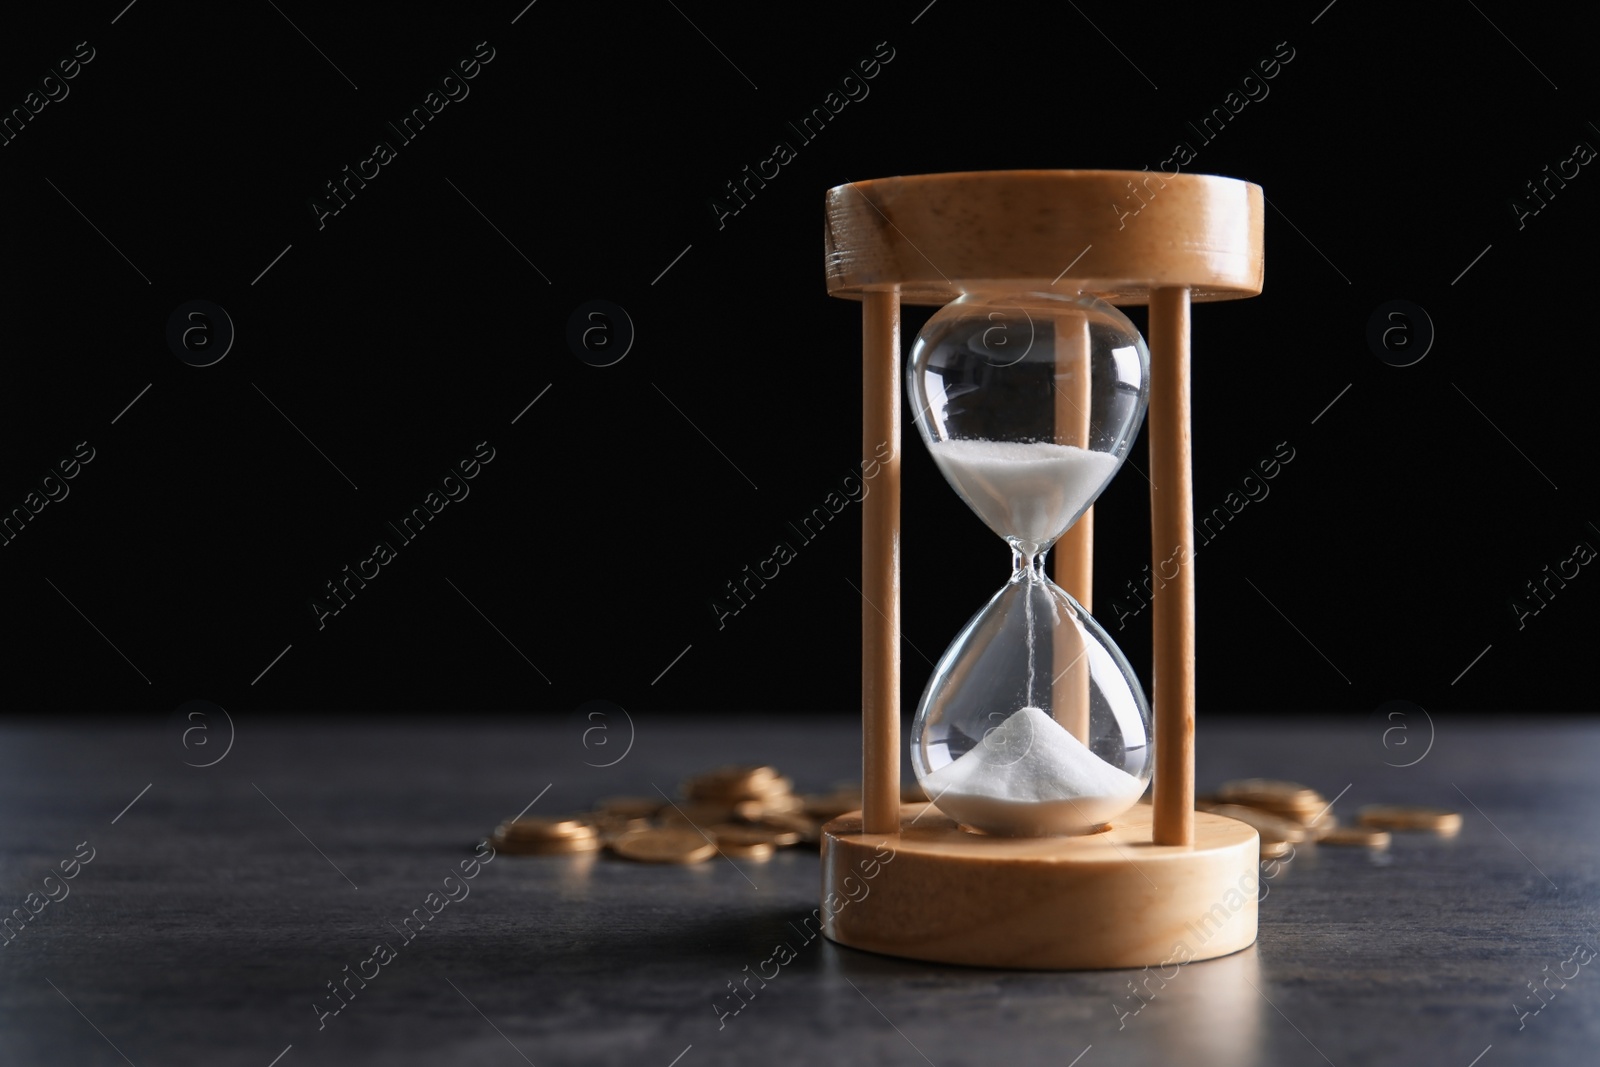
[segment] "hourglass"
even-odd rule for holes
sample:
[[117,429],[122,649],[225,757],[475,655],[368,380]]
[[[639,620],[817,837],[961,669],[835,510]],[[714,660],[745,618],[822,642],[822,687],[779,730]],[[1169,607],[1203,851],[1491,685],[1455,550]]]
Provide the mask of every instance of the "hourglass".
[[[1263,199],[1259,186],[1223,177],[1104,171],[1013,171],[897,177],[838,186],[827,193],[826,263],[829,294],[863,301],[865,454],[892,452],[863,503],[863,808],[823,828],[823,931],[835,942],[891,955],[969,965],[1066,969],[1161,965],[1226,955],[1255,941],[1259,837],[1250,826],[1193,809],[1194,581],[1189,436],[1189,303],[1247,297],[1261,292]],[[900,803],[900,538],[901,374],[899,305],[939,306],[914,343],[906,386],[914,421],[946,481],[1013,552],[1010,580],[970,621],[936,665],[911,726],[911,762],[929,802]],[[1148,407],[1152,552],[1165,584],[1154,593],[1153,716],[1130,664],[1092,616],[1092,505],[1121,465]],[[1117,305],[1149,304],[1149,347]],[[1054,583],[1043,565],[1054,544]]]
[[965,827],[1000,836],[1060,835],[1094,831],[1132,806],[1144,791],[1152,767],[1148,708],[1136,676],[1112,640],[1076,600],[1045,576],[1044,554],[1088,509],[1116,472],[1146,410],[1149,354],[1134,325],[1110,304],[1081,294],[1026,293],[962,296],[937,313],[919,334],[911,356],[907,388],[915,423],[946,480],[984,522],[1011,547],[1013,571],[1009,581],[969,623],[936,665],[912,725],[911,757],[919,782],[937,808]]

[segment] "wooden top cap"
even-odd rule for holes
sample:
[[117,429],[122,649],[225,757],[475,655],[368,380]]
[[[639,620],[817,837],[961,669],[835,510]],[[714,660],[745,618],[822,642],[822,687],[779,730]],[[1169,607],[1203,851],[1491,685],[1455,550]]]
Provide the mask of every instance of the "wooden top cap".
[[1121,305],[1146,303],[1152,288],[1189,286],[1193,301],[1234,299],[1258,295],[1263,282],[1263,193],[1259,186],[1227,177],[1142,171],[1026,170],[903,176],[856,182],[831,188],[826,195],[826,270],[829,295],[857,300],[868,290],[899,289],[902,303],[940,306],[967,292],[1021,290],[1073,292],[1079,288]]

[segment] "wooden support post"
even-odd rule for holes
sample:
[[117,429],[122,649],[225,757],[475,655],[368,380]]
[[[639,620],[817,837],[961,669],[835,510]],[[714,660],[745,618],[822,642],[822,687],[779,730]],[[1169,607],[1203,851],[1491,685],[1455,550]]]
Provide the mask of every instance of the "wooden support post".
[[863,456],[874,456],[886,441],[891,455],[881,466],[870,493],[864,496],[862,536],[862,617],[863,819],[867,833],[898,834],[900,826],[900,586],[901,372],[899,299],[897,291],[874,290],[863,293]]
[[1055,544],[1053,569],[1055,582],[1074,597],[1086,611],[1092,613],[1094,509],[1092,505],[1075,524]]
[[[1088,449],[1091,405],[1091,342],[1087,315],[1062,313],[1055,317],[1055,406],[1056,443]],[[1069,624],[1055,630],[1052,672],[1052,708],[1055,719],[1081,742],[1089,744],[1090,676],[1082,632]],[[1054,581],[1074,597],[1087,613],[1092,611],[1093,559],[1093,510],[1092,506],[1056,543],[1053,555]]]
[[[1152,517],[1152,569],[1165,583],[1153,591],[1153,696],[1156,763],[1153,800],[1154,844],[1188,846],[1193,843],[1195,662],[1194,625],[1194,563],[1190,404],[1190,293],[1187,287],[1154,289],[1149,304],[1151,379],[1148,412]],[[1177,576],[1166,581],[1161,569],[1170,556],[1179,562]]]

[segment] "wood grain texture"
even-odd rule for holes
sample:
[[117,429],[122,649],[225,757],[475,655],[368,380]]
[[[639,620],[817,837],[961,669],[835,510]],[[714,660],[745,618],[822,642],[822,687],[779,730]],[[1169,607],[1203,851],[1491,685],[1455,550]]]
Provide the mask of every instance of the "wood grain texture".
[[[1056,373],[1055,384],[1056,443],[1088,449],[1092,402],[1091,355],[1093,348],[1086,314],[1057,314],[1054,323]],[[1058,626],[1053,635],[1052,688],[1052,716],[1081,742],[1090,742],[1090,677],[1082,632],[1072,625]],[[1092,505],[1058,540],[1053,551],[1054,580],[1088,612],[1092,612],[1093,566],[1093,510]]]
[[[1181,288],[1158,290],[1151,299],[1150,313],[1151,387],[1147,421],[1150,456],[1153,595],[1152,600],[1153,651],[1152,692],[1156,763],[1154,776],[1155,840],[1162,845],[1185,845],[1192,840],[1194,785],[1195,681],[1195,605],[1190,400],[1190,349],[1189,292]],[[1164,571],[1168,559],[1177,560],[1177,573],[1170,577]]]
[[[824,933],[835,942],[887,955],[975,966],[1039,969],[1085,969],[1156,966],[1226,955],[1251,945],[1257,936],[1257,831],[1231,819],[1199,813],[1193,846],[1163,847],[1151,843],[1151,807],[1141,802],[1100,833],[1075,837],[999,838],[964,831],[931,805],[906,805],[898,835],[863,833],[859,812],[840,817],[823,829]],[[834,911],[828,901],[849,901]]]
[[863,800],[866,823],[878,832],[893,833],[899,826],[900,764],[900,583],[901,375],[899,303],[893,290],[867,293],[863,305],[863,457],[876,456],[879,444],[887,441],[891,454],[881,463],[872,491],[862,499],[862,660]]
[[1155,287],[1190,287],[1196,300],[1235,299],[1259,294],[1262,286],[1263,192],[1254,184],[1226,177],[1098,170],[959,172],[885,178],[836,186],[826,196],[825,250],[828,291],[835,296],[859,299],[866,291],[899,286],[902,304],[941,305],[966,292],[1029,289],[1069,292],[1080,287],[1115,304],[1143,304]]

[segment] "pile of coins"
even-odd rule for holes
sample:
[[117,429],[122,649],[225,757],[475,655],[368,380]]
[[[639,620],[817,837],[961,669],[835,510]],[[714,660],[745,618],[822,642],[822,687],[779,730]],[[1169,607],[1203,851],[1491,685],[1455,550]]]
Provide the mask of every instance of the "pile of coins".
[[1332,804],[1317,791],[1300,783],[1269,779],[1241,779],[1224,782],[1213,794],[1196,798],[1196,809],[1233,818],[1255,828],[1261,836],[1261,858],[1280,858],[1289,853],[1293,845],[1304,842],[1340,846],[1357,846],[1377,850],[1387,849],[1392,842],[1390,830],[1428,830],[1445,836],[1457,832],[1462,824],[1459,813],[1441,809],[1391,805],[1374,805],[1360,808],[1355,825],[1343,826],[1332,810]]
[[[681,800],[621,795],[600,800],[592,811],[558,818],[521,817],[500,823],[491,839],[497,850],[515,854],[555,855],[606,849],[617,856],[639,862],[689,864],[703,862],[720,854],[734,860],[764,861],[772,857],[778,848],[819,844],[822,824],[861,805],[860,784],[844,784],[824,794],[795,794],[792,780],[766,764],[720,767],[691,777],[681,785]],[[925,799],[916,787],[906,790],[906,800]]]
[[[511,854],[560,855],[608,850],[615,855],[638,862],[688,864],[703,862],[720,854],[732,860],[769,860],[778,848],[819,844],[823,824],[862,805],[860,784],[841,784],[825,794],[796,794],[792,780],[766,764],[720,767],[691,777],[681,785],[681,800],[621,795],[600,800],[592,811],[561,817],[521,816],[501,823],[490,838],[497,850]],[[1392,840],[1390,831],[1423,830],[1446,836],[1460,831],[1461,814],[1443,809],[1392,805],[1370,805],[1359,810],[1355,825],[1343,826],[1322,793],[1296,782],[1256,778],[1225,781],[1213,794],[1196,798],[1196,809],[1236,819],[1258,830],[1262,859],[1282,858],[1297,844],[1306,843],[1386,849]],[[910,780],[901,792],[904,803],[927,800],[918,783]]]

